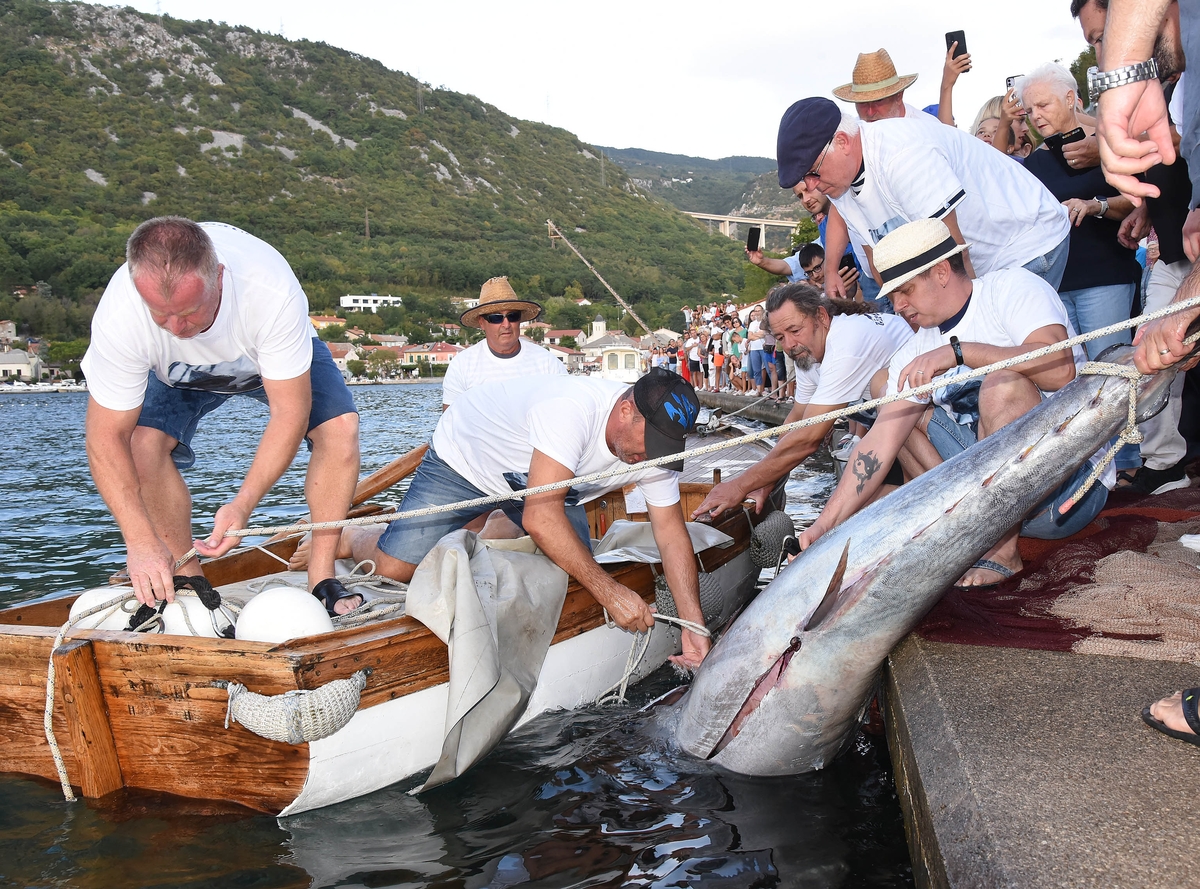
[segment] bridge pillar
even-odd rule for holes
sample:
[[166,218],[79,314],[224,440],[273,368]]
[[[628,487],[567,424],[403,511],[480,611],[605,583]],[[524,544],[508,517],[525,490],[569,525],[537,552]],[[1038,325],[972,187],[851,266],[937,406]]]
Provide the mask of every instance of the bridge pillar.
[[722,219],[720,222],[720,231],[723,236],[729,237],[730,233],[730,222],[726,219]]

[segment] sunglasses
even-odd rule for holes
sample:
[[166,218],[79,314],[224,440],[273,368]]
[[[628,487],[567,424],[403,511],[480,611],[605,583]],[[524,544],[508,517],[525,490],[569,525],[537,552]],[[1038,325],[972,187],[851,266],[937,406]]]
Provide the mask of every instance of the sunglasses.
[[481,318],[491,324],[499,325],[506,319],[511,323],[516,323],[520,321],[523,313],[519,310],[512,310],[505,313],[491,313],[480,315]]
[[832,144],[831,140],[822,152],[814,169],[804,175],[803,180],[806,187],[811,190],[815,189],[820,182],[819,170]]

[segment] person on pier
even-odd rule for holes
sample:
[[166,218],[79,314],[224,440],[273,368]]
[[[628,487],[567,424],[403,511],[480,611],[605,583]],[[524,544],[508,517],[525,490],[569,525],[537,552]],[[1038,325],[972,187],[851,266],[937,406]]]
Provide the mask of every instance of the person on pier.
[[[1087,358],[1082,347],[1057,352],[1035,361],[992,372],[981,381],[954,382],[956,375],[1060,342],[1074,334],[1061,301],[1050,284],[1024,268],[1001,269],[972,280],[961,256],[966,249],[941,220],[923,219],[903,225],[879,241],[875,255],[884,293],[890,293],[898,313],[920,329],[890,358],[886,394],[893,395],[941,379],[947,384],[930,395],[908,397],[883,406],[873,426],[854,449],[847,470],[816,522],[799,537],[803,549],[885,492],[884,474],[914,431],[922,431],[945,461],[1034,408],[1045,397],[1070,382]],[[1110,463],[1101,478],[1064,516],[1060,511],[1091,472],[1098,453],[1002,538],[999,543],[960,578],[960,587],[993,586],[1022,568],[1017,535],[1059,540],[1080,530],[1099,513],[1116,478]]]
[[[766,301],[768,323],[782,348],[791,357],[799,371],[794,404],[785,422],[790,423],[836,410],[869,397],[872,378],[887,367],[892,355],[914,335],[908,323],[899,316],[871,313],[864,304],[829,298],[809,283],[780,285],[771,291]],[[774,483],[814,453],[834,426],[831,420],[787,433],[766,456],[743,474],[716,484],[692,517],[715,517],[751,498],[760,512]]]
[[[125,538],[130,583],[140,603],[174,599],[174,563],[193,547],[204,557],[220,557],[238,542],[224,532],[246,527],[253,509],[291,464],[302,441],[307,440],[312,453],[304,486],[313,522],[344,520],[357,482],[359,465],[358,416],[340,371],[309,320],[307,299],[287,260],[266,242],[230,225],[160,216],[140,224],[127,242],[127,261],[111,279],[93,317],[91,343],[81,364],[90,388],[85,443],[93,479]],[[191,441],[201,419],[236,394],[267,403],[270,416],[256,452],[235,497],[217,510],[209,537],[193,541],[190,491],[180,472],[196,463]],[[331,612],[349,610],[355,599],[333,575],[338,530],[316,533],[308,573],[309,588]],[[202,574],[197,557],[179,567],[179,574]]]

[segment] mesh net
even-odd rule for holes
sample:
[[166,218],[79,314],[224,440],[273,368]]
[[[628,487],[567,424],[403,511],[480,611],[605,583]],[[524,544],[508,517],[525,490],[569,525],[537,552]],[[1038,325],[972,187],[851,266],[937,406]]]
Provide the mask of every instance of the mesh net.
[[915,631],[931,641],[1090,653],[1200,663],[1200,555],[1177,543],[1180,535],[1200,533],[1200,488],[1192,488],[1144,498],[1120,490],[1111,493],[1107,507],[1093,523],[1075,536],[1060,541],[1020,540],[1025,569],[1015,577],[991,590],[949,590]]

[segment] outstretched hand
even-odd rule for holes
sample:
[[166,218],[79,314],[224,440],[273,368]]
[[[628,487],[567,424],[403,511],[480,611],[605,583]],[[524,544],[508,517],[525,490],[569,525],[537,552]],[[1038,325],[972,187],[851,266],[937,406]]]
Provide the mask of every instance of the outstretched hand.
[[952,86],[961,74],[971,70],[971,57],[968,52],[955,58],[954,54],[958,46],[958,42],[954,41],[946,53],[942,78],[942,84]]
[[195,540],[193,544],[199,554],[207,558],[215,558],[225,554],[237,545],[241,538],[224,536],[226,531],[243,529],[248,525],[249,513],[234,501],[221,507],[214,516],[214,527],[210,535],[205,540]]
[[711,639],[686,629],[682,634],[682,654],[670,656],[669,660],[677,666],[689,670],[697,669],[711,650]]

